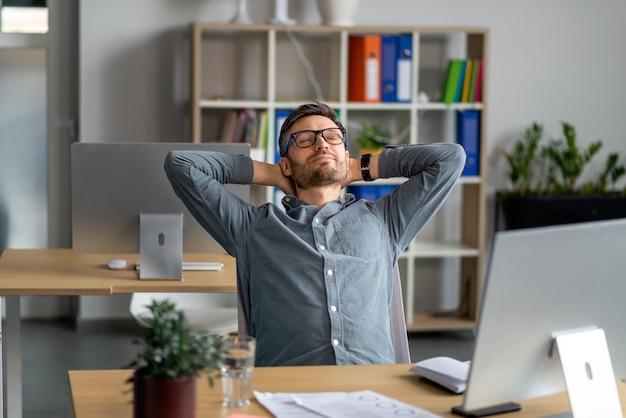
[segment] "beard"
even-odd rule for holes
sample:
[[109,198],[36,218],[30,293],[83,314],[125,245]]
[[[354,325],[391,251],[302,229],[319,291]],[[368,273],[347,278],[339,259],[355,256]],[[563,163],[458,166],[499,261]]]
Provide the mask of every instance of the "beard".
[[311,167],[308,163],[302,164],[298,164],[288,157],[291,165],[292,173],[291,178],[299,189],[309,189],[315,187],[329,186],[337,183],[341,184],[347,175],[345,159],[338,158],[336,168],[331,164],[326,163],[316,168]]

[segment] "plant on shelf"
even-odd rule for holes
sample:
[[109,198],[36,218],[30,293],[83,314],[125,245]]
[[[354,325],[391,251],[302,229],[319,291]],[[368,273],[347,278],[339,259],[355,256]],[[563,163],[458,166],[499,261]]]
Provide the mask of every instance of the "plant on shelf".
[[508,164],[511,188],[497,192],[497,202],[503,207],[506,226],[510,229],[626,217],[626,188],[620,191],[616,187],[617,182],[626,173],[626,169],[619,161],[619,155],[616,151],[608,155],[601,172],[594,176],[590,176],[587,182],[581,183],[582,176],[603,145],[601,140],[594,141],[585,146],[578,145],[576,131],[573,125],[567,122],[561,122],[562,138],[552,139],[546,144],[542,144],[543,126],[534,121],[515,142],[511,151],[501,151]]
[[360,133],[356,140],[361,150],[361,154],[372,153],[372,154],[379,153],[390,141],[388,132],[375,125],[368,123],[363,123],[361,127]]
[[177,309],[173,302],[166,300],[153,300],[148,307],[152,314],[144,333],[143,341],[135,341],[143,347],[129,367],[136,370],[130,380],[134,385],[134,418],[181,417],[191,417],[195,416],[196,386],[196,378],[203,372],[207,372],[210,386],[212,386],[220,366],[220,344],[223,336],[213,334],[191,331],[184,312]]

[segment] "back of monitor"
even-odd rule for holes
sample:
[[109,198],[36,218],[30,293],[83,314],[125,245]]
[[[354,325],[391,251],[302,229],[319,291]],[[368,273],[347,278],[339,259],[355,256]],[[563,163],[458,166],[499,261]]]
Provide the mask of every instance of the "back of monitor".
[[506,402],[545,395],[565,390],[559,357],[555,351],[551,352],[554,333],[598,327],[605,330],[616,379],[626,377],[626,274],[626,219],[502,232],[497,234],[494,242],[477,329],[476,339],[464,405],[465,409],[471,410]]
[[[72,204],[72,238],[74,251],[81,253],[139,253],[140,214],[160,212],[172,213],[183,212],[183,250],[187,253],[224,253],[223,249],[195,220],[175,194],[166,176],[163,166],[168,151],[181,149],[211,151],[250,155],[249,144],[200,143],[74,143],[71,152]],[[249,201],[249,185],[227,185],[228,189],[245,201]]]

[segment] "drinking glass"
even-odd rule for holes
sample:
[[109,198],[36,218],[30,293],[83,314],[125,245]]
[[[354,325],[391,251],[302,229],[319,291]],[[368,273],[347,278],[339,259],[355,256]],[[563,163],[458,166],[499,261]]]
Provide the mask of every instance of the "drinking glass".
[[256,342],[254,338],[249,336],[228,336],[223,339],[221,347],[222,359],[221,374],[223,393],[223,405],[230,407],[241,407],[249,404],[251,396],[251,380],[255,358],[255,354]]

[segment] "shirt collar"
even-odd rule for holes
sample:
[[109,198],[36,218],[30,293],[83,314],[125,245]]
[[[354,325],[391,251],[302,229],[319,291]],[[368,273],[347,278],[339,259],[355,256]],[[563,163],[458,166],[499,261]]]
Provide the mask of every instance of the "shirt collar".
[[[286,212],[288,212],[291,210],[305,206],[309,206],[309,204],[299,199],[293,195],[287,195],[282,198],[282,204]],[[325,208],[331,205],[331,208],[335,207],[338,209],[343,209],[347,207],[356,201],[355,196],[351,193],[346,193],[338,199],[330,202],[323,208]]]

